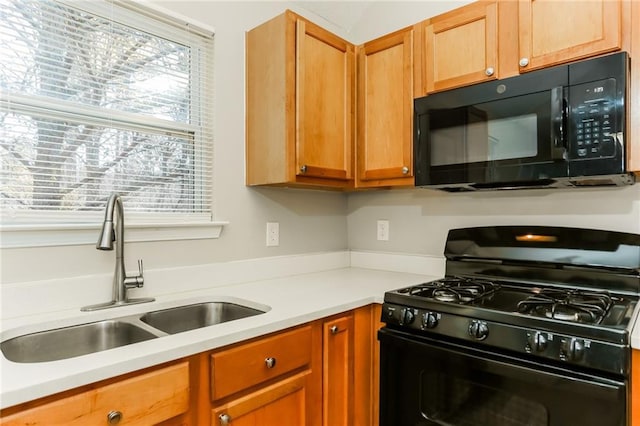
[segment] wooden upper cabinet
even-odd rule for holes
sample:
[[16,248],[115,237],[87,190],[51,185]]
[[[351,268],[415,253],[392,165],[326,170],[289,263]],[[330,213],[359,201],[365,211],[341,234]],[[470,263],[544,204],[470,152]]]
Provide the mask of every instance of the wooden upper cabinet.
[[497,19],[498,13],[496,1],[485,1],[481,0],[430,19],[424,22],[424,38],[423,45],[424,53],[422,66],[424,74],[425,88],[425,93],[429,93],[489,80],[497,78],[498,70],[498,24]]
[[621,48],[622,9],[620,0],[592,0],[580,2],[549,0],[519,0],[518,7],[519,42],[519,55],[518,62],[521,72],[537,69],[616,50]]
[[354,134],[352,122],[354,98],[354,75],[355,47],[349,43],[290,11],[286,12],[248,32],[246,42],[246,179],[248,185],[316,186],[345,188],[353,185],[352,158]]
[[360,46],[358,50],[358,56],[357,161],[357,187],[369,187],[406,185],[413,186],[412,136],[413,108],[413,29],[409,28],[388,35]]
[[353,100],[354,50],[353,46],[316,25],[297,19],[297,44],[296,59],[297,81],[296,101],[297,109],[297,175],[347,180],[351,177],[351,158],[353,135],[351,124],[352,104]]
[[[634,1],[629,5],[624,5],[630,7],[630,13],[624,15],[629,19],[624,21],[626,24],[625,30],[628,29],[629,50],[631,58],[635,58],[631,61],[631,79],[632,83],[630,88],[629,115],[628,127],[629,131],[627,141],[629,142],[627,154],[628,162],[628,170],[636,172],[636,176],[640,179],[640,83],[640,59],[640,24],[640,2]],[[638,418],[640,418],[640,404],[638,404]],[[640,370],[640,362],[638,367]],[[638,384],[640,388],[640,380]]]

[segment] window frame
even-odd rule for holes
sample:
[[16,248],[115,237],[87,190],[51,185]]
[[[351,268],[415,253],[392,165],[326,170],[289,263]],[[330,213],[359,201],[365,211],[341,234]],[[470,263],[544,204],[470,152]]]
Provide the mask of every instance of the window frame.
[[[195,156],[203,155],[203,143],[211,143],[208,162],[195,162],[210,167],[208,188],[203,188],[202,175],[196,177],[196,193],[200,197],[209,198],[208,211],[204,213],[176,213],[128,212],[125,205],[125,220],[128,242],[203,239],[218,238],[227,221],[214,221],[213,182],[213,103],[198,116],[203,122],[196,124],[178,123],[147,117],[136,120],[125,112],[109,111],[119,123],[127,123],[130,129],[138,128],[157,132],[163,128],[173,132],[194,133]],[[0,223],[0,248],[37,247],[94,244],[105,212],[59,212],[30,210],[11,214],[3,213]],[[62,5],[86,11],[151,34],[193,47],[192,34],[213,38],[215,29],[157,5],[142,4],[132,0],[106,0],[98,1],[54,0]],[[61,102],[28,96],[12,94],[8,96],[19,112],[36,112],[40,115],[48,109],[48,103]],[[55,119],[64,115],[92,121],[91,107],[79,107],[69,102],[64,113],[55,113]],[[191,99],[200,99],[203,88],[200,84],[202,75],[191,75]],[[204,132],[210,135],[209,142],[203,142],[204,135],[197,129],[212,126]],[[204,65],[199,54],[195,69],[201,70]],[[168,37],[165,33],[168,25],[176,28]],[[205,76],[213,80],[214,71],[212,66]],[[211,51],[208,58],[208,65],[213,64]],[[4,97],[0,97],[0,101],[5,102]]]

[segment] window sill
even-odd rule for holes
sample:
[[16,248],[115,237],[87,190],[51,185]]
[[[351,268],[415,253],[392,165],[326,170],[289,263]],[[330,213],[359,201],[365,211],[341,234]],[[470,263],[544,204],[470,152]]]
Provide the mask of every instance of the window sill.
[[[81,245],[96,244],[102,223],[88,223],[68,224],[47,225],[10,225],[0,226],[0,248],[17,248]],[[207,239],[218,239],[224,226],[230,223],[224,221],[206,222],[180,223],[140,223],[126,224],[125,242],[138,242]]]

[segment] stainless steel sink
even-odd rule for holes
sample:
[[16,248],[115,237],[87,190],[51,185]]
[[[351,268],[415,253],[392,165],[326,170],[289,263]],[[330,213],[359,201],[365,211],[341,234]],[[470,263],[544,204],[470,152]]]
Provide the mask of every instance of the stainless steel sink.
[[264,311],[228,302],[207,302],[156,311],[144,314],[140,319],[145,323],[168,334],[173,334],[230,321],[252,316],[264,313]]
[[25,334],[0,342],[0,348],[7,360],[20,363],[34,363],[60,360],[110,349],[173,334],[252,316],[267,312],[234,303],[217,301],[190,304],[146,313],[124,316],[108,320]]
[[45,331],[19,336],[5,341],[0,344],[1,349],[6,358],[11,361],[23,363],[30,363],[60,360],[114,348],[155,338],[158,336],[127,322],[115,320],[107,320],[98,322]]

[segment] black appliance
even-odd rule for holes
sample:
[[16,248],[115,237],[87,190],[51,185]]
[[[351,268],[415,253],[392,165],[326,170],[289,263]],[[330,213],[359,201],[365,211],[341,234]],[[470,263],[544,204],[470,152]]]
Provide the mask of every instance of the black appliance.
[[635,183],[634,174],[627,173],[625,145],[628,75],[630,64],[626,51],[532,72],[506,79],[492,81],[434,94],[414,100],[414,156],[415,184],[454,192],[488,189],[591,186],[596,185],[626,185]]
[[640,289],[640,235],[599,230],[558,227],[522,226],[494,226],[450,230],[445,246],[446,274],[441,279],[385,293],[381,316],[385,326],[377,333],[380,344],[380,426],[386,426],[500,426],[625,426],[628,422],[630,362],[630,335],[637,312]]

